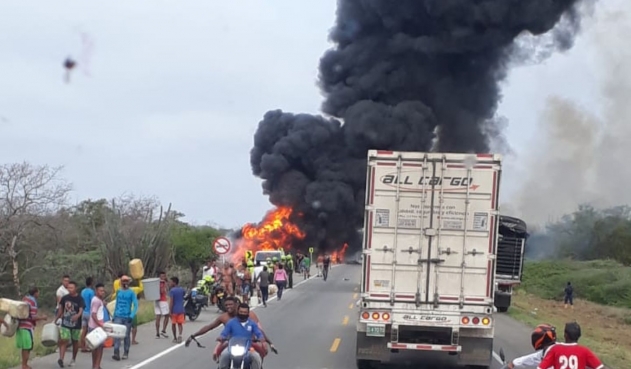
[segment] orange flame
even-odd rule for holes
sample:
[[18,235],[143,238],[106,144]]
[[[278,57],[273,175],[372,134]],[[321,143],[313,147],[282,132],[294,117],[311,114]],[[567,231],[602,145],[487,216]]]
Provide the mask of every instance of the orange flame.
[[335,263],[343,263],[344,261],[345,254],[348,247],[348,243],[345,243],[342,248],[331,253],[331,260]]
[[239,263],[244,259],[246,251],[252,251],[252,253],[263,250],[277,250],[281,248],[286,251],[292,248],[292,241],[297,240],[301,240],[305,238],[305,234],[299,227],[292,223],[289,219],[293,211],[290,207],[279,207],[268,212],[263,219],[258,225],[252,224],[247,224],[242,227],[242,238],[235,242],[235,250],[230,260],[235,263]]

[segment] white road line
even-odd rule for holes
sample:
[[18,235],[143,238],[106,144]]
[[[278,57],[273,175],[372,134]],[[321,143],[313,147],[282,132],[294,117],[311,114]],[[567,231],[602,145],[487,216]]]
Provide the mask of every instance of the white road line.
[[[129,369],[137,369],[141,368],[170,353],[184,346],[186,342],[182,342],[163,351],[135,365],[128,368]],[[297,283],[293,286],[294,288],[317,277],[314,275],[307,279]],[[210,331],[205,334],[197,337],[203,337],[207,335],[221,327],[221,326]],[[291,293],[294,289],[290,289],[285,291],[284,290],[284,294]],[[263,304],[258,305],[254,306],[250,310],[254,310]],[[273,299],[272,301],[268,301],[268,305],[278,301]]]

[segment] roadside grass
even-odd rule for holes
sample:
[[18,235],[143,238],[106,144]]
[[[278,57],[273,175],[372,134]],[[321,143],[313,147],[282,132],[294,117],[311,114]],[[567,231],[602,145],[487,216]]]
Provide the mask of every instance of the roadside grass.
[[563,301],[565,287],[567,282],[571,282],[574,287],[574,297],[604,305],[631,308],[631,268],[622,265],[614,261],[606,260],[598,260],[581,262],[570,260],[555,260],[553,261],[526,262],[524,268],[523,279],[521,288],[530,293],[543,298]]
[[[15,345],[15,337],[8,337],[0,336],[0,369],[7,369],[19,366],[21,361],[20,350],[17,349]],[[53,320],[48,320],[50,321],[39,323],[35,330],[35,347],[31,354],[31,358],[38,356],[43,356],[51,354],[55,352],[57,348],[55,347],[49,348],[41,345],[41,337],[43,325]],[[154,320],[153,302],[144,300],[140,300],[140,303],[138,315],[138,324],[144,324]],[[45,313],[50,317],[53,313]]]
[[[609,261],[578,262],[566,261],[527,262],[525,266],[523,284],[516,290],[508,315],[533,327],[544,322],[557,326],[559,339],[563,340],[563,328],[566,322],[576,321],[582,326],[582,335],[580,343],[589,347],[604,361],[608,368],[621,369],[627,367],[631,359],[631,337],[628,333],[631,327],[631,271],[617,263]],[[574,285],[575,294],[574,309],[565,309],[563,302],[563,289],[568,281]],[[613,306],[604,306],[605,301]]]

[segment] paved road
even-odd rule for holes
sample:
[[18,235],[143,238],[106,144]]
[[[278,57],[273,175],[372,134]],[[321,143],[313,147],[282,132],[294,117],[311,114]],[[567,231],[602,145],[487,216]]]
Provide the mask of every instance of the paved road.
[[[355,327],[360,266],[343,265],[332,269],[328,282],[316,277],[303,282],[301,277],[295,278],[296,287],[285,294],[281,301],[271,300],[267,308],[259,307],[255,308],[269,337],[273,340],[280,352],[278,356],[271,354],[265,360],[265,367],[279,369],[354,369]],[[111,359],[112,349],[106,349],[102,365],[104,369],[168,369],[181,367],[194,368],[217,368],[216,364],[211,360],[211,351],[220,330],[213,331],[199,340],[207,349],[199,349],[193,345],[188,348],[171,343],[171,339],[155,339],[155,329],[152,322],[139,327],[138,335],[139,345],[132,346],[129,360],[116,362]],[[530,352],[529,328],[499,313],[496,317],[496,353],[502,346],[509,359]],[[184,333],[186,337],[218,316],[215,308],[203,312],[196,322],[186,322]],[[415,366],[415,368],[440,369],[458,368],[441,356],[429,360],[425,366]],[[57,353],[32,361],[33,368],[56,368]],[[90,368],[90,354],[79,354],[77,368]],[[492,369],[500,369],[499,363],[495,362]]]
[[[327,282],[317,278],[302,284],[285,295],[281,301],[272,301],[267,308],[259,307],[255,310],[262,322],[266,332],[279,350],[279,355],[270,354],[265,360],[264,367],[280,369],[354,369],[355,326],[357,293],[360,267],[344,265],[333,269]],[[178,346],[164,352],[132,368],[167,369],[178,367],[195,368],[217,368],[211,360],[211,351],[219,331],[215,330],[199,340],[207,349],[199,349],[193,345],[188,348]],[[529,329],[503,315],[498,315],[498,335],[496,352],[501,345],[509,358],[530,352]],[[428,361],[425,368],[449,369],[455,367],[451,362],[439,359]],[[493,369],[500,368],[499,362],[494,362]]]
[[[102,365],[103,369],[124,369],[133,367],[154,356],[179,346],[171,342],[173,338],[165,339],[155,339],[155,322],[149,322],[138,327],[137,340],[140,344],[131,346],[129,358],[128,360],[117,362],[112,359],[113,349],[109,348],[105,349]],[[215,307],[210,307],[203,311],[199,318],[195,322],[191,322],[187,319],[184,328],[183,337],[187,337],[215,319],[219,314]],[[33,368],[58,368],[57,361],[58,357],[58,353],[32,359],[30,363]],[[79,352],[75,368],[91,368],[91,354],[83,353]],[[303,282],[303,277],[294,273],[294,288],[299,283]],[[151,364],[143,365],[147,369],[161,367],[155,362]],[[66,353],[66,365],[70,360],[71,356],[71,352]],[[213,368],[216,366],[205,364],[201,368]],[[172,354],[176,356],[182,355],[184,350]],[[314,266],[312,269],[312,275],[316,275],[316,270]],[[171,329],[170,324],[166,331],[171,335]],[[201,352],[196,352],[197,357],[203,356]],[[257,299],[255,297],[251,302],[255,304]],[[21,368],[19,366],[14,369]]]

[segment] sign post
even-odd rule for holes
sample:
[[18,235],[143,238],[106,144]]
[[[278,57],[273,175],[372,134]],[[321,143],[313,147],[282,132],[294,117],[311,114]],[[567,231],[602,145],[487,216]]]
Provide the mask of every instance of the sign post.
[[230,243],[229,239],[228,239],[224,237],[219,237],[214,241],[213,246],[215,253],[222,256],[222,264],[226,265],[225,264],[225,254],[226,254],[230,251],[231,247],[231,243]]
[[245,253],[246,262],[250,261],[252,260],[253,262],[253,252],[249,250],[248,249]]

